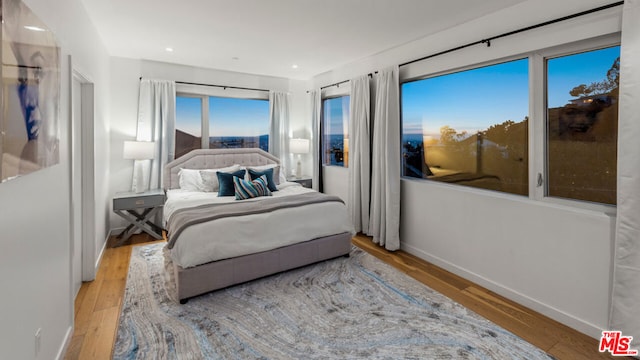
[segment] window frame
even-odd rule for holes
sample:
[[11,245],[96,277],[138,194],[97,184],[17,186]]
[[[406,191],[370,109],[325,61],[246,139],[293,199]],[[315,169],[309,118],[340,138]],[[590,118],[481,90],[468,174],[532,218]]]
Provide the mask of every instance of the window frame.
[[249,100],[263,100],[269,102],[269,93],[266,91],[251,90],[228,88],[222,88],[218,87],[186,84],[176,84],[176,97],[200,98],[201,102],[201,149],[209,149],[210,124],[209,107],[209,98],[214,97],[240,99]]
[[[546,59],[553,58],[615,46],[619,46],[621,42],[621,35],[619,31],[611,34],[575,41],[560,45],[538,49],[533,49],[525,52],[450,68],[439,66],[439,70],[415,76],[401,76],[399,81],[400,101],[402,97],[402,87],[404,83],[426,79],[498,64],[521,59],[528,58],[529,94],[528,154],[528,178],[529,184],[528,199],[551,205],[598,212],[615,215],[617,205],[548,196],[548,187],[546,182],[548,177],[546,135],[547,137],[547,86]],[[440,186],[461,191],[467,191],[479,194],[512,199],[522,199],[527,197],[510,193],[447,183],[405,176],[401,173],[401,180],[406,181],[420,181],[431,186]],[[538,187],[538,174],[542,174],[543,185]],[[402,137],[402,104],[400,104],[401,133]],[[411,69],[410,74],[416,72]]]
[[[530,127],[530,134],[535,131],[534,137],[536,156],[530,159],[534,168],[529,170],[535,175],[530,177],[530,197],[533,192],[532,199],[550,204],[596,211],[614,215],[618,205],[592,202],[584,200],[548,196],[548,180],[549,174],[548,165],[547,126],[548,122],[547,115],[547,71],[546,60],[621,45],[620,33],[580,41],[536,51],[531,54],[533,66],[543,75],[536,83],[532,90],[534,98],[530,100],[530,106],[537,106],[538,115],[534,129]],[[538,174],[542,174],[543,182],[542,186],[537,185]]]
[[[409,79],[401,79],[399,85],[400,113],[400,136],[401,152],[402,154],[403,123],[402,102],[402,85],[406,83],[444,76],[481,68],[527,59],[529,67],[528,71],[529,79],[529,103],[531,103],[531,58],[524,53],[515,55],[468,65],[432,73],[425,76],[414,77]],[[403,175],[401,169],[401,179],[408,180],[427,181],[431,183],[436,183],[452,187],[458,189],[462,187],[474,190],[487,191],[496,194],[502,194],[510,196],[515,196],[519,198],[525,198],[530,195],[531,188],[528,189],[528,195],[522,195],[501,191],[461,185],[429,179],[422,179]],[[530,133],[531,119],[531,109],[529,106],[529,112],[524,116],[529,116],[528,133]],[[530,172],[527,176],[530,182]],[[527,140],[529,145],[529,138]]]
[[[339,86],[335,86],[330,88],[323,89],[321,92],[321,105],[320,118],[319,155],[319,163],[324,167],[330,167],[348,169],[348,163],[347,166],[343,166],[328,164],[324,164],[324,131],[325,127],[324,120],[325,111],[324,106],[324,101],[330,99],[338,98],[347,96],[351,97],[350,86],[347,84],[340,84]],[[349,121],[351,120],[349,114]]]

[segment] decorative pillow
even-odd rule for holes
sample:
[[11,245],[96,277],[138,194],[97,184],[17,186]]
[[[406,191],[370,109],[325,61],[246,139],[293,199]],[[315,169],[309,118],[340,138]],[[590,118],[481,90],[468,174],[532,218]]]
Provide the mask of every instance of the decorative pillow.
[[256,166],[247,167],[248,170],[261,171],[263,171],[267,169],[273,169],[273,175],[272,177],[275,183],[275,185],[279,185],[282,181],[283,182],[287,180],[282,180],[284,175],[281,166],[277,164],[270,164],[266,165]]
[[245,180],[239,177],[233,177],[233,181],[235,190],[235,196],[236,200],[241,200],[253,198],[263,196],[272,196],[272,195],[267,185],[267,179],[265,175],[263,175],[251,181]]
[[188,169],[181,169],[178,173],[179,181],[179,185],[181,189],[192,191],[203,191],[204,187],[200,174],[200,170]]
[[219,188],[219,183],[217,175],[217,171],[218,172],[232,173],[241,170],[241,166],[236,164],[231,166],[223,168],[215,169],[209,169],[199,170],[203,186],[203,191],[208,192],[217,192]]
[[248,172],[250,176],[250,180],[254,180],[264,175],[267,181],[267,185],[270,191],[278,191],[276,184],[274,181],[273,172],[274,174],[274,168],[267,169],[262,171],[257,171],[250,168],[249,167]]
[[239,170],[232,173],[218,172],[216,173],[218,178],[219,186],[218,195],[219,197],[226,196],[234,196],[235,192],[233,180],[234,177],[244,178],[245,174],[245,170]]

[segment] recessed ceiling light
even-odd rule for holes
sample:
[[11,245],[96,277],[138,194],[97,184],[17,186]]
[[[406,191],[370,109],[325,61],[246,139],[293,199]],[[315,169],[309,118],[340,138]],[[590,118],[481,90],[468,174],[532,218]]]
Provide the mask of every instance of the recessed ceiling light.
[[165,48],[165,51],[169,52],[173,52],[174,50],[174,49],[170,47],[166,47],[168,48]]
[[24,28],[29,30],[34,31],[42,32],[46,31],[45,29],[35,26],[24,26]]
[[297,69],[298,67],[298,65],[297,64],[293,64],[292,67],[293,69]]

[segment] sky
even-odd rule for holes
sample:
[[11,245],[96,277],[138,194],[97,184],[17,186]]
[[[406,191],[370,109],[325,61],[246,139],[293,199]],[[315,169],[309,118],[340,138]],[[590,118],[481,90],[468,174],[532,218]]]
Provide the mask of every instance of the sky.
[[325,135],[329,135],[348,134],[348,119],[350,111],[350,97],[346,96],[332,98],[323,100],[323,117],[324,131]]
[[[257,136],[269,134],[269,100],[241,99],[235,98],[209,97],[209,136]],[[176,128],[198,137],[201,136],[201,100],[197,98],[181,97],[177,96],[176,101]]]
[[[466,131],[471,134],[507,120],[521,121],[528,115],[529,99],[528,70],[528,58],[508,62],[456,73],[410,82],[402,84],[402,103],[403,133],[429,135],[439,139],[440,127],[447,125],[459,132]],[[549,60],[549,79],[548,102],[550,107],[564,106],[573,97],[568,93],[572,88],[581,84],[588,84],[605,79],[607,72],[619,54],[619,46]]]
[[549,84],[548,99],[550,107],[558,107],[566,105],[569,100],[575,98],[570,96],[568,92],[574,87],[581,84],[589,85],[590,83],[606,79],[606,73],[610,69],[616,58],[620,57],[620,47],[616,46],[610,48],[558,58],[548,60],[548,80]]

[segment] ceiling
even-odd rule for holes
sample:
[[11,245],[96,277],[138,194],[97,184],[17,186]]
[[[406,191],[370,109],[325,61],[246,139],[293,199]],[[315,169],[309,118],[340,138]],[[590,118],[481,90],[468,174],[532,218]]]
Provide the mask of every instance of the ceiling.
[[[208,68],[297,79],[307,79],[340,66],[429,35],[524,1],[519,0],[269,0],[119,0],[82,0],[110,55],[121,57],[152,60]],[[172,52],[165,51],[167,47],[173,48]]]

